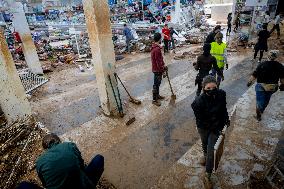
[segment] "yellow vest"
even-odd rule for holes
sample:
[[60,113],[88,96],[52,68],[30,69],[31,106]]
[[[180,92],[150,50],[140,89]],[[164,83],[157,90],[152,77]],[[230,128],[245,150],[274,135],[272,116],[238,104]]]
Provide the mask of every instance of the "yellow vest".
[[225,62],[225,54],[226,44],[222,42],[220,45],[216,42],[212,42],[211,45],[211,52],[210,50],[211,55],[215,57],[217,61],[217,64],[219,68],[224,68]]

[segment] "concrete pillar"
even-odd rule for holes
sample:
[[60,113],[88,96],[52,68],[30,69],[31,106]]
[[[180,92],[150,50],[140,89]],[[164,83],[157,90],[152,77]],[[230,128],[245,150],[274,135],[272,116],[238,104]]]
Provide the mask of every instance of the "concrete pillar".
[[15,64],[13,60],[7,45],[4,35],[3,29],[0,26],[0,104],[1,108],[4,113],[9,124],[13,122],[31,115],[31,108],[29,103],[26,97],[25,91],[23,87],[16,69]]
[[112,84],[113,84],[116,95],[117,97],[117,84],[114,78],[113,74],[115,70],[115,60],[114,47],[112,39],[112,35],[109,11],[108,2],[107,0],[83,0],[83,5],[86,21],[87,28],[90,44],[93,59],[95,66],[95,71],[101,106],[104,111],[104,113],[108,115],[117,114],[117,106],[114,97],[114,95],[107,75],[111,75]]
[[43,74],[43,72],[36,49],[35,45],[32,39],[31,32],[29,28],[28,23],[26,19],[22,3],[18,2],[13,2],[12,5],[13,19],[12,19],[15,29],[19,34],[22,41],[23,47],[22,45],[24,56],[25,54],[25,59],[27,63],[30,70],[35,74]]

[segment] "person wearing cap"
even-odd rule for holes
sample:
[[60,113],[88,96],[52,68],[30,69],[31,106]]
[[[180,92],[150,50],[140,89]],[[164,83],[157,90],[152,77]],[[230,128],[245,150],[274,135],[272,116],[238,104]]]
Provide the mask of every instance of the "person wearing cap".
[[264,23],[263,28],[258,34],[258,40],[254,48],[255,52],[254,53],[254,60],[255,60],[259,51],[260,51],[260,56],[258,62],[259,63],[260,63],[263,57],[263,55],[264,51],[268,52],[268,46],[267,42],[269,37],[270,37],[270,33],[271,32],[267,31],[267,24],[266,26]]
[[227,110],[226,104],[226,92],[220,89],[218,89],[217,84],[215,77],[208,75],[203,80],[202,85],[203,89],[203,93],[195,99],[191,106],[194,112],[196,119],[196,123],[198,132],[201,138],[203,152],[204,156],[200,163],[206,166],[206,175],[205,179],[206,183],[211,183],[211,175],[213,170],[214,164],[214,146],[217,140],[225,125],[229,126],[230,122]]
[[100,155],[95,156],[87,167],[85,165],[80,152],[75,143],[69,142],[61,142],[58,136],[54,134],[48,134],[43,138],[42,143],[43,149],[47,150],[36,160],[36,170],[44,188],[54,188],[77,188],[84,189],[95,188],[104,170],[104,157]]
[[170,29],[168,28],[168,24],[165,24],[162,30],[162,32],[164,40],[164,53],[170,52],[169,51],[169,42],[171,39],[170,33]]
[[215,42],[215,35],[221,31],[221,27],[222,26],[218,25],[216,26],[215,26],[214,30],[208,34],[208,36],[206,38],[205,43],[209,43],[209,44],[213,42]]
[[220,32],[216,34],[215,38],[216,42],[212,42],[211,45],[211,52],[210,50],[211,55],[215,57],[217,61],[218,68],[219,68],[222,74],[219,74],[217,75],[217,70],[213,68],[212,71],[212,75],[216,77],[216,74],[217,76],[217,82],[218,88],[222,80],[224,80],[223,73],[223,71],[226,64],[226,69],[228,69],[227,56],[227,45],[222,41],[223,37],[223,34]]
[[[284,66],[280,63],[277,60],[276,62],[278,51],[269,51],[269,60],[262,63],[258,65],[258,66],[251,76],[247,84],[248,87],[252,85],[255,80],[257,80],[256,87],[255,85],[256,97],[256,119],[261,122],[261,117],[268,104],[273,93],[275,93],[278,89],[279,87],[280,91],[284,91]],[[280,81],[280,86],[279,83],[279,79]]]
[[194,68],[199,72],[196,77],[195,84],[198,85],[198,90],[197,88],[196,96],[198,96],[201,94],[202,88],[202,82],[204,77],[208,75],[212,68],[213,68],[218,72],[216,73],[222,77],[223,77],[221,70],[218,67],[216,58],[210,54],[211,46],[210,44],[206,43],[205,43],[203,47],[203,54],[197,57],[197,61],[195,65],[194,63]]

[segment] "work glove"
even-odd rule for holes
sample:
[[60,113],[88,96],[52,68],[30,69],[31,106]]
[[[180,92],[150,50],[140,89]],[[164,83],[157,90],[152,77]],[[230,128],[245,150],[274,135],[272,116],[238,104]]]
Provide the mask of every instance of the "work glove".
[[250,87],[251,86],[253,82],[251,81],[250,80],[247,84],[247,87]]
[[228,70],[228,64],[226,64],[226,70]]
[[280,91],[284,91],[284,84],[280,84],[279,89]]

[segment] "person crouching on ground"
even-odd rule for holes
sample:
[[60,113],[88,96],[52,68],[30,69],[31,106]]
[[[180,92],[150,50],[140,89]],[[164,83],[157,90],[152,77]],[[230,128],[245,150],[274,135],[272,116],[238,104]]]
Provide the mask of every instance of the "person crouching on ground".
[[196,123],[199,135],[200,135],[201,139],[204,156],[203,160],[200,164],[206,165],[206,175],[205,180],[206,184],[211,183],[211,175],[213,170],[214,164],[214,146],[219,136],[225,125],[229,126],[230,122],[227,110],[226,104],[226,92],[220,89],[218,89],[217,84],[215,77],[209,75],[204,78],[202,84],[203,89],[203,93],[195,99],[191,106],[194,112],[196,119]]
[[154,73],[154,77],[153,94],[153,99],[152,103],[157,106],[161,106],[161,102],[158,100],[162,100],[165,98],[162,96],[160,96],[159,92],[159,88],[162,80],[163,74],[167,71],[167,67],[164,62],[160,44],[161,43],[161,39],[162,37],[160,33],[155,33],[154,36],[154,42],[152,46],[151,53],[152,71]]
[[[248,87],[252,85],[255,80],[257,79],[257,83],[255,87],[256,95],[256,119],[261,122],[261,116],[269,103],[271,97],[273,93],[275,93],[278,89],[279,87],[280,91],[284,91],[284,66],[276,60],[277,56],[277,51],[271,51],[269,53],[269,61],[266,61],[258,65],[258,66],[251,76],[249,81],[247,84]],[[279,78],[280,80],[280,86],[278,85],[279,83]]]
[[219,77],[219,74],[223,79],[223,77],[222,73],[218,67],[216,58],[210,54],[211,46],[210,44],[206,43],[205,43],[203,47],[203,54],[197,57],[197,61],[195,65],[194,63],[194,68],[199,72],[196,77],[195,84],[198,85],[198,90],[197,88],[196,96],[198,96],[201,94],[202,88],[202,82],[204,77],[208,75],[212,68],[215,69]]
[[[58,136],[54,134],[48,134],[43,138],[42,143],[43,148],[46,150],[36,161],[36,170],[44,188],[49,189],[65,189],[70,188],[90,189],[95,188],[104,170],[104,157],[100,155],[95,156],[89,164],[88,166],[85,166],[84,161],[79,150],[75,144],[71,142],[61,142]],[[21,183],[17,189],[28,188],[30,189],[35,188],[33,184],[25,183]]]

